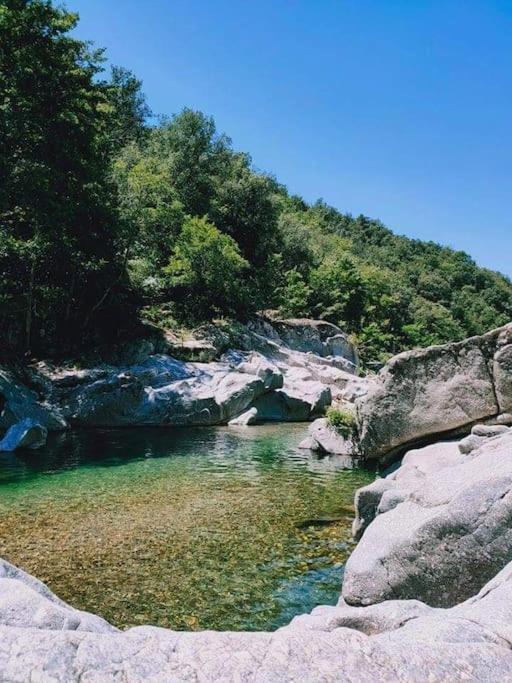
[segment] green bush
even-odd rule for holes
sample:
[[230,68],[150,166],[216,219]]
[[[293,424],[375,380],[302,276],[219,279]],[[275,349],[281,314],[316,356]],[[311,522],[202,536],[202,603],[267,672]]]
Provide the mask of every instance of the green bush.
[[331,428],[344,438],[347,439],[353,436],[356,426],[356,422],[354,414],[352,412],[334,407],[329,407],[326,414],[328,424]]

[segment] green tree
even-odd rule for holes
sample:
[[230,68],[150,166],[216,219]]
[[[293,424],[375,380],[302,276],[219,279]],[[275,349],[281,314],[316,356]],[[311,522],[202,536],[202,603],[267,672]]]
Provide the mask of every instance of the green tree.
[[104,91],[94,80],[101,69],[101,53],[91,51],[86,43],[71,37],[70,32],[76,25],[77,16],[44,0],[1,0],[0,5],[0,209],[0,239],[2,243],[0,296],[10,304],[2,311],[3,327],[10,339],[27,348],[47,347],[53,340],[63,346],[94,332],[113,332],[118,323],[112,305],[123,296],[122,267],[116,260],[116,225],[115,198],[105,176],[108,163],[100,143],[109,119]]
[[302,276],[295,267],[284,274],[284,284],[279,290],[280,305],[279,309],[280,313],[283,317],[290,317],[294,318],[309,317],[311,313],[309,301],[311,294],[311,290]]
[[109,107],[107,111],[109,115],[109,124],[106,134],[106,143],[114,154],[120,150],[129,143],[134,141],[139,142],[147,133],[147,121],[150,116],[151,112],[142,89],[142,83],[130,70],[117,66],[112,66],[110,80],[103,84]]
[[181,233],[174,247],[169,264],[165,269],[172,295],[183,317],[188,321],[195,322],[211,319],[217,315],[241,315],[244,310],[247,292],[244,275],[250,265],[241,255],[235,240],[221,232],[204,218],[193,217],[186,220]]

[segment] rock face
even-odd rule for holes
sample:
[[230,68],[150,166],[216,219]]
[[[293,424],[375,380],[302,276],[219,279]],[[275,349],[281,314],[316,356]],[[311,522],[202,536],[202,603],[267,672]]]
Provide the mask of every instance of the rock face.
[[99,618],[73,609],[58,599],[41,583],[5,562],[0,562],[0,679],[7,682],[48,681],[59,683],[174,681],[281,683],[285,681],[365,682],[404,681],[504,681],[512,679],[512,563],[508,566],[474,597],[451,609],[434,609],[416,600],[398,600],[368,607],[353,608],[341,603],[336,607],[319,607],[274,633],[224,633],[208,632],[186,633],[145,626],[120,632]]
[[59,409],[25,386],[9,372],[0,368],[0,430],[9,428],[25,419],[29,419],[49,430],[61,430],[66,428],[66,422]]
[[13,451],[20,448],[36,449],[45,445],[47,437],[48,430],[30,418],[27,418],[9,428],[3,439],[0,442],[0,452],[4,451]]
[[472,431],[473,448],[467,449],[467,440],[437,444],[407,453],[400,468],[390,475],[360,490],[356,497],[357,515],[353,530],[361,539],[346,565],[342,594],[347,603],[354,605],[367,605],[395,598],[415,598],[434,606],[451,606],[472,595],[505,566],[512,556],[512,429],[478,427]]
[[[356,369],[357,354],[347,338],[333,325],[311,321],[283,321],[273,324],[261,320],[248,326],[239,340],[245,349],[227,351],[216,361],[206,363],[181,361],[162,353],[155,353],[152,346],[145,351],[138,348],[130,355],[137,361],[124,365],[105,365],[88,369],[69,367],[54,367],[46,363],[40,363],[32,369],[32,380],[44,397],[44,403],[22,385],[9,384],[9,423],[4,423],[6,428],[23,417],[25,411],[42,425],[51,429],[68,425],[87,426],[107,426],[150,425],[167,426],[237,424],[252,424],[269,421],[306,421],[322,415],[334,396],[346,393],[357,394],[364,383],[352,374]],[[12,398],[14,386],[17,392],[17,401]]]
[[358,450],[366,458],[389,458],[398,450],[442,434],[467,429],[477,421],[495,418],[502,413],[510,412],[512,401],[512,324],[478,337],[474,337],[462,342],[405,352],[395,357],[383,368],[365,396],[357,401],[359,430]]

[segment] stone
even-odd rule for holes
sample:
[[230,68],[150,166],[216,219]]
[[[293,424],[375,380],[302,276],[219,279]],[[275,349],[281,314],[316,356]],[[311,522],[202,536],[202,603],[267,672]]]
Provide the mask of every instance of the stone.
[[253,403],[258,412],[258,418],[263,421],[307,421],[324,412],[331,402],[331,393],[329,388],[318,382],[296,382],[291,385],[285,385],[282,389],[264,394]]
[[234,418],[229,421],[228,425],[233,426],[247,426],[256,424],[258,419],[258,413],[257,408],[253,407],[240,415]]
[[360,396],[369,382],[355,376],[357,352],[338,328],[327,323],[311,321],[286,321],[272,322],[259,319],[239,328],[236,336],[242,348],[225,350],[231,335],[211,325],[200,329],[202,344],[213,338],[216,353],[224,350],[218,361],[202,362],[184,361],[156,351],[158,345],[137,343],[137,353],[118,355],[137,361],[121,365],[106,363],[90,368],[76,368],[69,364],[60,367],[44,361],[31,367],[31,383],[38,386],[51,406],[57,406],[65,425],[111,427],[147,425],[171,426],[228,424],[232,419],[236,424],[241,416],[251,410],[247,418],[254,422],[255,409],[258,421],[305,421],[323,415],[333,396],[345,392]]
[[27,418],[9,428],[0,443],[0,452],[6,452],[13,451],[24,448],[29,449],[35,449],[43,447],[46,443],[48,432],[47,428],[42,426],[31,418]]
[[379,484],[373,484],[359,492],[356,498],[357,514],[355,527],[361,538],[345,567],[342,596],[350,605],[368,605],[390,599],[419,599],[432,606],[451,606],[475,593],[506,564],[512,555],[512,429],[493,438],[484,438],[479,448],[468,455],[461,454],[456,442],[430,446],[407,455],[402,466]]
[[339,455],[347,455],[353,453],[353,445],[351,439],[346,439],[335,431],[332,427],[330,427],[326,418],[317,418],[310,426],[308,430],[308,438],[299,444],[300,448]]
[[35,391],[30,390],[11,372],[0,368],[0,429],[7,429],[21,421],[28,418],[51,431],[59,431],[67,428],[67,423],[60,408],[37,395]]
[[381,371],[366,395],[356,401],[359,430],[359,439],[356,450],[365,458],[388,461],[407,448],[428,441],[438,440],[440,436],[467,432],[475,422],[488,420],[509,409],[512,398],[512,324],[481,336],[454,343],[405,352],[391,359]]

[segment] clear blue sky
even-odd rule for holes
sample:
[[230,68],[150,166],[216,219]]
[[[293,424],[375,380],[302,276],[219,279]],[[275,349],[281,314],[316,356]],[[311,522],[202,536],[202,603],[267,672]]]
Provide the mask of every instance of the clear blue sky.
[[143,81],[149,104],[156,113],[175,113],[186,105],[214,115],[219,129],[230,135],[236,148],[250,152],[257,168],[271,172],[292,191],[312,201],[320,197],[342,210],[379,218],[395,231],[415,237],[434,240],[467,251],[481,264],[512,275],[512,2],[508,0],[245,0],[67,0],[67,6],[82,15],[78,35],[107,48],[110,61],[133,70]]

